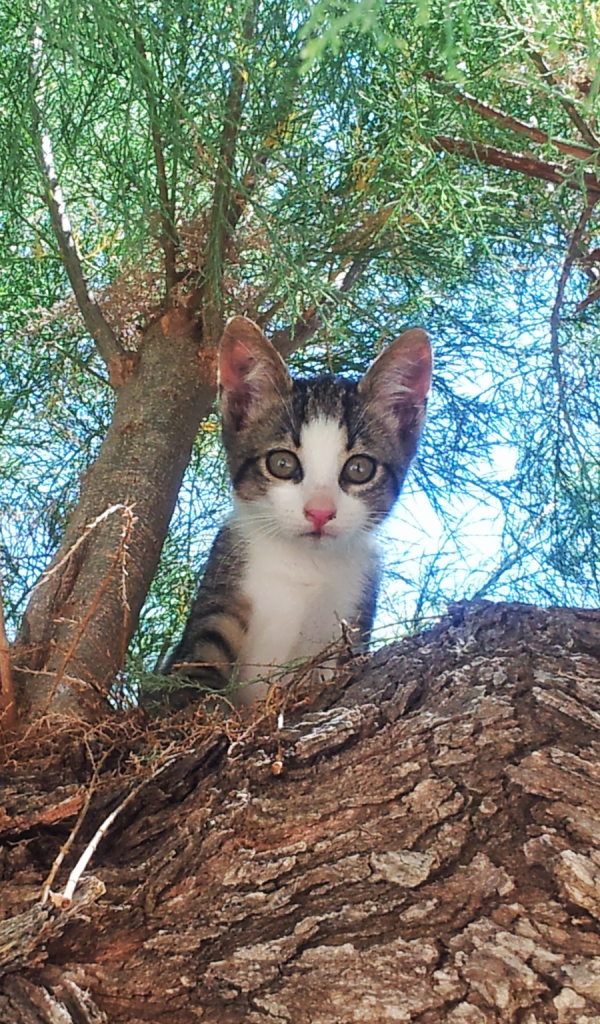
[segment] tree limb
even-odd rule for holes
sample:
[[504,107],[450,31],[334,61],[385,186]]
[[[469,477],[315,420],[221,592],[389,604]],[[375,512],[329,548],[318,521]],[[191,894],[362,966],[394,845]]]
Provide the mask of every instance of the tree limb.
[[[500,0],[499,6],[507,22],[518,25],[523,46],[527,54],[542,76],[549,85],[559,90],[561,85],[546,64],[541,54],[532,46],[526,33],[518,22],[510,16]],[[558,92],[557,97],[558,101],[566,112],[573,123],[577,128],[585,142],[595,150],[600,149],[600,142],[581,116],[572,102]]]
[[[232,71],[230,86],[226,105],[219,149],[217,176],[209,221],[205,278],[202,290],[203,302],[203,331],[205,342],[216,341],[221,334],[223,323],[223,305],[222,282],[226,248],[232,225],[232,181],[237,141],[248,77],[239,61]],[[243,43],[249,43],[254,33],[254,6],[250,3],[244,20]]]
[[[600,149],[600,142],[583,119],[572,102],[562,95],[558,95],[558,100],[585,141],[590,146],[595,150]],[[532,61],[536,66],[545,80],[554,87],[558,87],[559,83],[546,64],[540,53],[527,46],[527,50]]]
[[336,305],[338,297],[350,291],[353,286],[363,273],[368,261],[364,259],[357,258],[351,264],[346,272],[338,290],[338,296],[333,296],[319,307],[312,305],[296,320],[294,324],[274,332],[270,340],[283,357],[287,357],[298,348],[302,347],[322,326],[325,312]]
[[464,103],[487,119],[494,120],[513,131],[526,136],[536,143],[551,145],[566,155],[587,161],[594,156],[594,149],[574,144],[553,137],[536,126],[528,124],[513,116],[508,115],[471,95],[455,88],[453,90],[454,98],[457,102]]
[[165,256],[165,278],[167,305],[169,305],[177,280],[176,258],[179,245],[179,240],[175,225],[175,181],[171,182],[171,197],[169,194],[162,138],[157,116],[155,95],[152,88],[148,62],[142,37],[137,26],[134,30],[136,48],[142,61],[142,71],[151,125],[151,132],[157,175],[157,182],[160,204],[160,220],[162,232],[160,240]]
[[111,362],[124,353],[120,340],[110,326],[88,287],[86,282],[56,170],[51,139],[43,124],[42,112],[34,94],[35,87],[39,82],[39,65],[41,50],[41,37],[38,29],[34,38],[33,85],[30,97],[31,112],[34,130],[34,145],[36,158],[44,183],[44,197],[49,210],[53,230],[73,292],[86,327],[94,341],[99,353],[109,369]]
[[555,300],[550,320],[552,357],[553,370],[558,384],[560,401],[574,446],[578,451],[578,444],[564,403],[564,383],[562,375],[560,360],[559,331],[561,309],[563,304],[565,290],[573,264],[581,254],[581,239],[596,204],[600,198],[597,194],[593,199],[589,200],[581,214],[571,237],[560,276]]
[[67,213],[61,188],[56,174],[50,140],[46,132],[42,132],[39,151],[39,164],[46,178],[45,198],[50,214],[52,226],[67,274],[86,327],[97,346],[98,351],[107,366],[124,351],[120,341],[108,323],[88,287],[84,274]]
[[600,181],[593,173],[585,171],[580,177],[560,165],[546,162],[521,154],[510,153],[492,146],[441,135],[431,139],[431,145],[435,149],[477,160],[479,163],[519,172],[527,176],[560,184],[580,190],[582,180],[589,199],[600,198]]
[[177,283],[176,258],[178,239],[171,210],[173,205],[169,198],[164,155],[160,130],[157,123],[153,120],[152,127],[152,136],[157,172],[157,181],[161,207],[160,212],[160,218],[162,230],[161,243],[165,256],[165,280],[168,301]]

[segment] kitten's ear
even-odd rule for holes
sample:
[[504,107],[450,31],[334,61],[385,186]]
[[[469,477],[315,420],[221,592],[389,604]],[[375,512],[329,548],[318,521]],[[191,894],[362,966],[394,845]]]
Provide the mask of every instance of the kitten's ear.
[[227,324],[219,346],[219,387],[221,408],[224,419],[230,422],[236,430],[240,430],[251,420],[260,414],[261,402],[265,395],[275,392],[283,396],[291,390],[292,382],[282,358],[257,325],[252,321],[242,316],[235,316]]
[[427,398],[431,383],[432,365],[432,351],[428,335],[423,329],[414,328],[407,331],[391,343],[372,364],[358,386],[359,391],[377,403],[387,415],[395,419],[400,430],[414,434],[416,444],[424,423]]

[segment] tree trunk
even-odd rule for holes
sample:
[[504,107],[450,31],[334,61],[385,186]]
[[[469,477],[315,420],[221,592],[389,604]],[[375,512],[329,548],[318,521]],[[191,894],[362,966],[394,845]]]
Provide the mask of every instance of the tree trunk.
[[82,481],[80,501],[69,522],[63,542],[28,605],[15,655],[17,679],[34,712],[74,713],[93,718],[104,704],[103,697],[121,666],[156,567],[199,424],[210,409],[215,395],[215,363],[213,349],[201,350],[199,328],[182,307],[168,313],[149,329],[137,357],[132,353],[132,371],[118,389],[113,419],[100,453]]
[[[111,751],[77,845],[79,853],[108,812],[133,793],[101,844],[71,904],[63,909],[36,905],[36,894],[83,801],[82,785],[92,770],[66,749],[22,773],[5,769],[2,866],[0,960],[6,971],[0,996],[1,1024],[176,1024],[409,1022],[421,1024],[542,1024],[598,1024],[600,1013],[600,613],[481,603],[459,605],[433,630],[352,663],[328,686],[277,728],[277,713],[248,719],[234,744],[214,724],[202,727],[200,717],[176,718],[135,739],[108,740],[107,733],[87,737],[97,764],[103,747]],[[146,763],[165,766],[135,790]],[[168,741],[168,761],[159,754]]]

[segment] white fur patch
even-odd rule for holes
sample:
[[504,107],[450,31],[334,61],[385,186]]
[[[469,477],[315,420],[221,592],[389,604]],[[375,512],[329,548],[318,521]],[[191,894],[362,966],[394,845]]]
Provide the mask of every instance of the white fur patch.
[[[279,538],[256,537],[250,542],[248,563],[243,586],[244,594],[250,599],[252,607],[249,629],[241,660],[239,680],[246,681],[267,675],[274,667],[317,654],[341,634],[340,619],[354,620],[360,606],[366,580],[377,557],[374,541],[367,537],[339,549],[324,551],[317,540],[308,540],[305,546]],[[241,691],[244,704],[258,695],[253,686]]]
[[[303,479],[299,482],[274,480],[264,498],[250,502],[238,501],[233,519],[248,545],[248,563],[241,590],[251,601],[252,610],[246,643],[241,657],[240,680],[245,681],[268,675],[273,668],[294,660],[312,657],[341,635],[340,619],[353,620],[359,612],[367,578],[377,572],[378,555],[376,543],[369,528],[368,511],[359,497],[344,492],[339,485],[340,472],[348,456],[345,430],[333,419],[316,419],[303,428],[298,453],[303,469]],[[335,517],[325,524],[322,537],[311,535],[312,525],[303,513],[306,506],[319,507],[320,501],[335,509]],[[264,683],[244,688],[241,699],[246,704],[265,693]]]

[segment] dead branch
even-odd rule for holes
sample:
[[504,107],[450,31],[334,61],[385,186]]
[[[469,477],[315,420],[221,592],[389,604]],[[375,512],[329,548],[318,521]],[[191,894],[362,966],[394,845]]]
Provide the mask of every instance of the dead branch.
[[34,147],[38,165],[44,184],[44,197],[49,210],[53,231],[80,311],[87,329],[96,344],[99,354],[109,368],[111,361],[119,358],[124,352],[121,342],[108,323],[88,287],[83,271],[55,164],[51,138],[43,123],[42,110],[35,97],[41,86],[40,66],[42,53],[41,33],[38,28],[34,37],[32,71],[35,87],[30,90],[30,106],[33,125]]
[[510,153],[492,146],[446,136],[437,136],[431,139],[431,145],[436,150],[460,155],[486,165],[516,171],[525,175],[580,190],[583,184],[590,200],[600,198],[600,180],[593,174],[587,171],[580,175],[560,165],[543,161],[521,154]]

